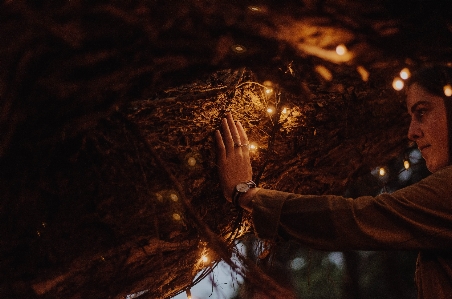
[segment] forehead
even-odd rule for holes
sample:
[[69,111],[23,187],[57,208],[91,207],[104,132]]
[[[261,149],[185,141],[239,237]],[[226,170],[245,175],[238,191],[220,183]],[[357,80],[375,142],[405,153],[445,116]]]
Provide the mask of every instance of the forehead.
[[423,88],[419,84],[415,83],[410,86],[407,92],[406,104],[409,112],[411,111],[414,106],[424,103],[438,108],[445,108],[443,99],[440,97],[430,93]]

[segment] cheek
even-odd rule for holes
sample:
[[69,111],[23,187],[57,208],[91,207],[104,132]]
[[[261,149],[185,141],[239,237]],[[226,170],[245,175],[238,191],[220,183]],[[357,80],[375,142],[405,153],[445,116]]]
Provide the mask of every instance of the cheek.
[[440,156],[438,158],[437,156],[438,163],[442,165],[440,166],[445,166],[449,164],[449,144],[448,139],[449,141],[449,135],[447,122],[446,119],[443,123],[436,128],[436,135],[435,137],[438,143],[440,152]]

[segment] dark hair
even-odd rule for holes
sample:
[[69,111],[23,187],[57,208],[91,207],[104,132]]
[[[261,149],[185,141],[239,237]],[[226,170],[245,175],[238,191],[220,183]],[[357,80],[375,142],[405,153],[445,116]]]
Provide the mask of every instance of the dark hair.
[[448,84],[452,84],[452,68],[450,67],[439,65],[424,67],[414,72],[407,82],[407,86],[417,83],[427,91],[432,94],[442,97],[442,98],[452,100],[452,98],[445,95],[444,90],[444,86]]
[[444,65],[433,65],[424,67],[414,72],[407,82],[407,87],[408,87],[415,83],[419,85],[428,92],[436,96],[443,98],[445,105],[447,117],[448,137],[449,164],[452,164],[452,151],[451,147],[452,143],[452,96],[446,96],[444,88],[447,85],[452,85],[452,68]]

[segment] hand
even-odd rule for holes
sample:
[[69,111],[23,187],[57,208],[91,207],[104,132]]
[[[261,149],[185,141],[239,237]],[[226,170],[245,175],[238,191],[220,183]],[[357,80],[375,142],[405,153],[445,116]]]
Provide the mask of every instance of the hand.
[[222,187],[224,196],[227,200],[232,201],[232,194],[236,185],[241,182],[245,182],[252,179],[252,169],[249,154],[249,144],[247,136],[240,122],[234,122],[232,115],[229,112],[223,120],[221,124],[222,134],[218,129],[216,132],[217,156],[217,161],[219,169],[220,182]]

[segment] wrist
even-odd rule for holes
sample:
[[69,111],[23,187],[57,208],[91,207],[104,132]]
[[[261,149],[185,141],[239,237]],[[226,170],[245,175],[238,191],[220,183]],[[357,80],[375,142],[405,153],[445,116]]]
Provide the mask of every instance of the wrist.
[[250,194],[250,192],[256,188],[256,184],[251,180],[248,180],[250,181],[240,183],[235,186],[232,195],[232,203],[236,209],[247,207],[248,210],[250,201],[246,195]]

